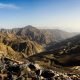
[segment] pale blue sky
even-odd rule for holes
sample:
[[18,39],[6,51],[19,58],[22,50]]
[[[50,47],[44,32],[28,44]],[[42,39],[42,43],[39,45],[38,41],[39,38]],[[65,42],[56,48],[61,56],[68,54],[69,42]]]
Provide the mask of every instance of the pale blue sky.
[[54,28],[52,29],[56,28],[68,31],[73,31],[78,32],[76,31],[80,32],[80,0],[0,0],[0,28],[7,28],[22,27],[26,25],[31,25],[35,26],[39,28]]

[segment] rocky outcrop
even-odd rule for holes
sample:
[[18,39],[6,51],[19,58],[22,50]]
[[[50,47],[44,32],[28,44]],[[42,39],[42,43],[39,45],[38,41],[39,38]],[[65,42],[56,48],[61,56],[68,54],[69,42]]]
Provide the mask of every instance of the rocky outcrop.
[[11,59],[18,60],[24,60],[24,59],[23,55],[15,51],[9,46],[7,46],[2,43],[0,43],[0,59],[2,56],[7,57]]
[[33,41],[24,41],[22,42],[18,42],[11,45],[11,46],[15,51],[22,52],[29,56],[31,55],[35,55],[34,54],[42,52],[44,49],[42,46],[37,43]]

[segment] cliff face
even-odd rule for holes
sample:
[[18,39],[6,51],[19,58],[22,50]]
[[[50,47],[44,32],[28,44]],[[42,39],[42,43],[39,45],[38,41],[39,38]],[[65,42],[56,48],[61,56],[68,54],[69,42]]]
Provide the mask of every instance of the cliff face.
[[24,36],[19,36],[11,32],[1,32],[0,35],[0,42],[5,44],[6,45],[10,46],[12,49],[18,52],[22,52],[26,54],[28,56],[32,55],[36,53],[38,53],[44,50],[43,46],[42,46],[37,42],[30,40],[28,37]]
[[42,52],[44,49],[42,46],[35,42],[31,41],[26,41],[22,42],[16,42],[18,43],[14,42],[14,44],[12,43],[11,47],[16,51],[25,53],[26,55],[31,56],[29,55],[34,55],[34,54]]
[[10,46],[5,45],[2,43],[0,43],[0,58],[4,56],[5,57],[9,58],[10,59],[17,60],[21,61],[25,59],[24,58],[22,54],[20,54],[12,49]]

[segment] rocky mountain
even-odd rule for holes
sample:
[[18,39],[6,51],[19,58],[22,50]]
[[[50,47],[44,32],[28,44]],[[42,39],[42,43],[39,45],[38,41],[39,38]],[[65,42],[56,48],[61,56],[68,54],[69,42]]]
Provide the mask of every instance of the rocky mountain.
[[76,35],[76,34],[63,31],[55,29],[51,30],[52,29],[38,29],[34,27],[29,25],[30,26],[26,26],[22,28],[7,29],[1,29],[0,32],[0,42],[5,44],[6,45],[10,46],[14,51],[25,53],[27,56],[35,55],[34,54],[42,52],[45,50],[46,50],[46,48],[44,48],[50,44],[50,43],[53,44],[51,43],[55,44],[53,43],[58,42],[73,36]]
[[58,42],[56,41],[61,41],[61,40],[69,38],[77,34],[66,32],[61,30],[55,29],[38,29],[30,25],[22,28],[15,28],[10,30],[10,29],[5,30],[7,29],[1,29],[0,33],[1,32],[2,33],[7,33],[14,34],[18,36],[23,37],[30,40],[35,41],[40,44],[48,44],[52,42],[56,42],[54,41]]
[[[75,33],[71,33],[56,29],[38,29],[34,27],[29,25],[29,26],[24,27],[22,28],[6,29],[1,29],[0,32],[0,58],[4,57],[4,59],[7,58],[11,61],[12,61],[11,64],[16,61],[18,66],[20,62],[21,63],[20,66],[22,65],[24,66],[23,62],[24,63],[26,62],[28,65],[28,62],[33,63],[38,64],[44,69],[49,69],[57,72],[68,73],[66,72],[71,73],[69,72],[76,73],[80,73],[80,35],[74,36],[76,35]],[[26,63],[25,65],[24,69],[26,67]]]
[[[2,33],[1,36],[2,40],[0,41],[4,41],[4,43],[0,43],[0,71],[1,71],[0,75],[3,80],[6,79],[15,79],[13,80],[18,79],[20,80],[24,79],[22,80],[31,79],[38,79],[43,80],[40,78],[46,79],[44,78],[52,80],[53,79],[57,79],[58,77],[58,80],[63,79],[68,80],[66,79],[79,80],[80,78],[80,35],[78,35],[74,37],[64,40],[60,42],[58,42],[54,44],[54,42],[51,46],[51,44],[47,47],[45,48],[49,48],[42,52],[40,50],[40,54],[38,51],[38,54],[32,54],[30,53],[37,53],[37,47],[38,49],[38,50],[42,48],[42,46],[41,46],[34,41],[29,40],[29,39],[25,41],[24,38],[23,38],[19,36],[14,36],[13,34],[9,34],[10,33],[3,35]],[[31,54],[29,57],[25,57],[27,56],[23,54],[26,53],[27,53]],[[34,51],[32,52],[25,52],[27,51]],[[6,36],[7,34],[7,38]],[[39,75],[40,74],[42,75]]]
[[22,61],[24,61],[24,56],[18,52],[14,51],[11,47],[6,45],[2,43],[0,43],[0,58],[4,56],[5,57],[9,58],[10,59]]
[[71,37],[76,35],[76,34],[64,31],[56,29],[45,29],[41,30],[45,37],[47,41],[45,42],[47,43],[58,42]]
[[12,33],[1,33],[0,36],[0,42],[5,44],[5,45],[9,46],[15,51],[24,53],[28,56],[32,55],[36,53],[42,52],[44,50],[43,46],[42,46],[36,42],[34,41],[32,41],[27,38],[20,36],[18,36]]
[[27,41],[16,42],[12,42],[11,47],[16,51],[25,53],[27,56],[34,55],[34,54],[42,52],[44,50],[43,46],[42,46],[37,43],[33,41],[27,40],[29,41],[25,40]]
[[45,52],[41,52],[43,53],[36,54],[28,58],[30,59],[28,60],[33,59],[31,61],[37,62],[39,64],[48,68],[57,69],[55,70],[61,69],[61,71],[65,71],[64,70],[66,71],[75,72],[79,71],[80,74],[80,66],[79,68],[80,64],[80,35],[77,35],[77,36],[64,40],[55,44],[53,44],[47,47],[47,51]]

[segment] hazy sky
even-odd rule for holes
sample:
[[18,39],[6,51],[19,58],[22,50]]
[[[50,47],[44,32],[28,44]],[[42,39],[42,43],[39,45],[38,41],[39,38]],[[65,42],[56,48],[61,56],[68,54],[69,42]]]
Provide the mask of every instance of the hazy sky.
[[8,28],[19,27],[27,25],[31,25],[36,26],[39,28],[56,28],[69,31],[74,31],[78,32],[76,31],[80,32],[80,0],[0,0],[0,28]]

